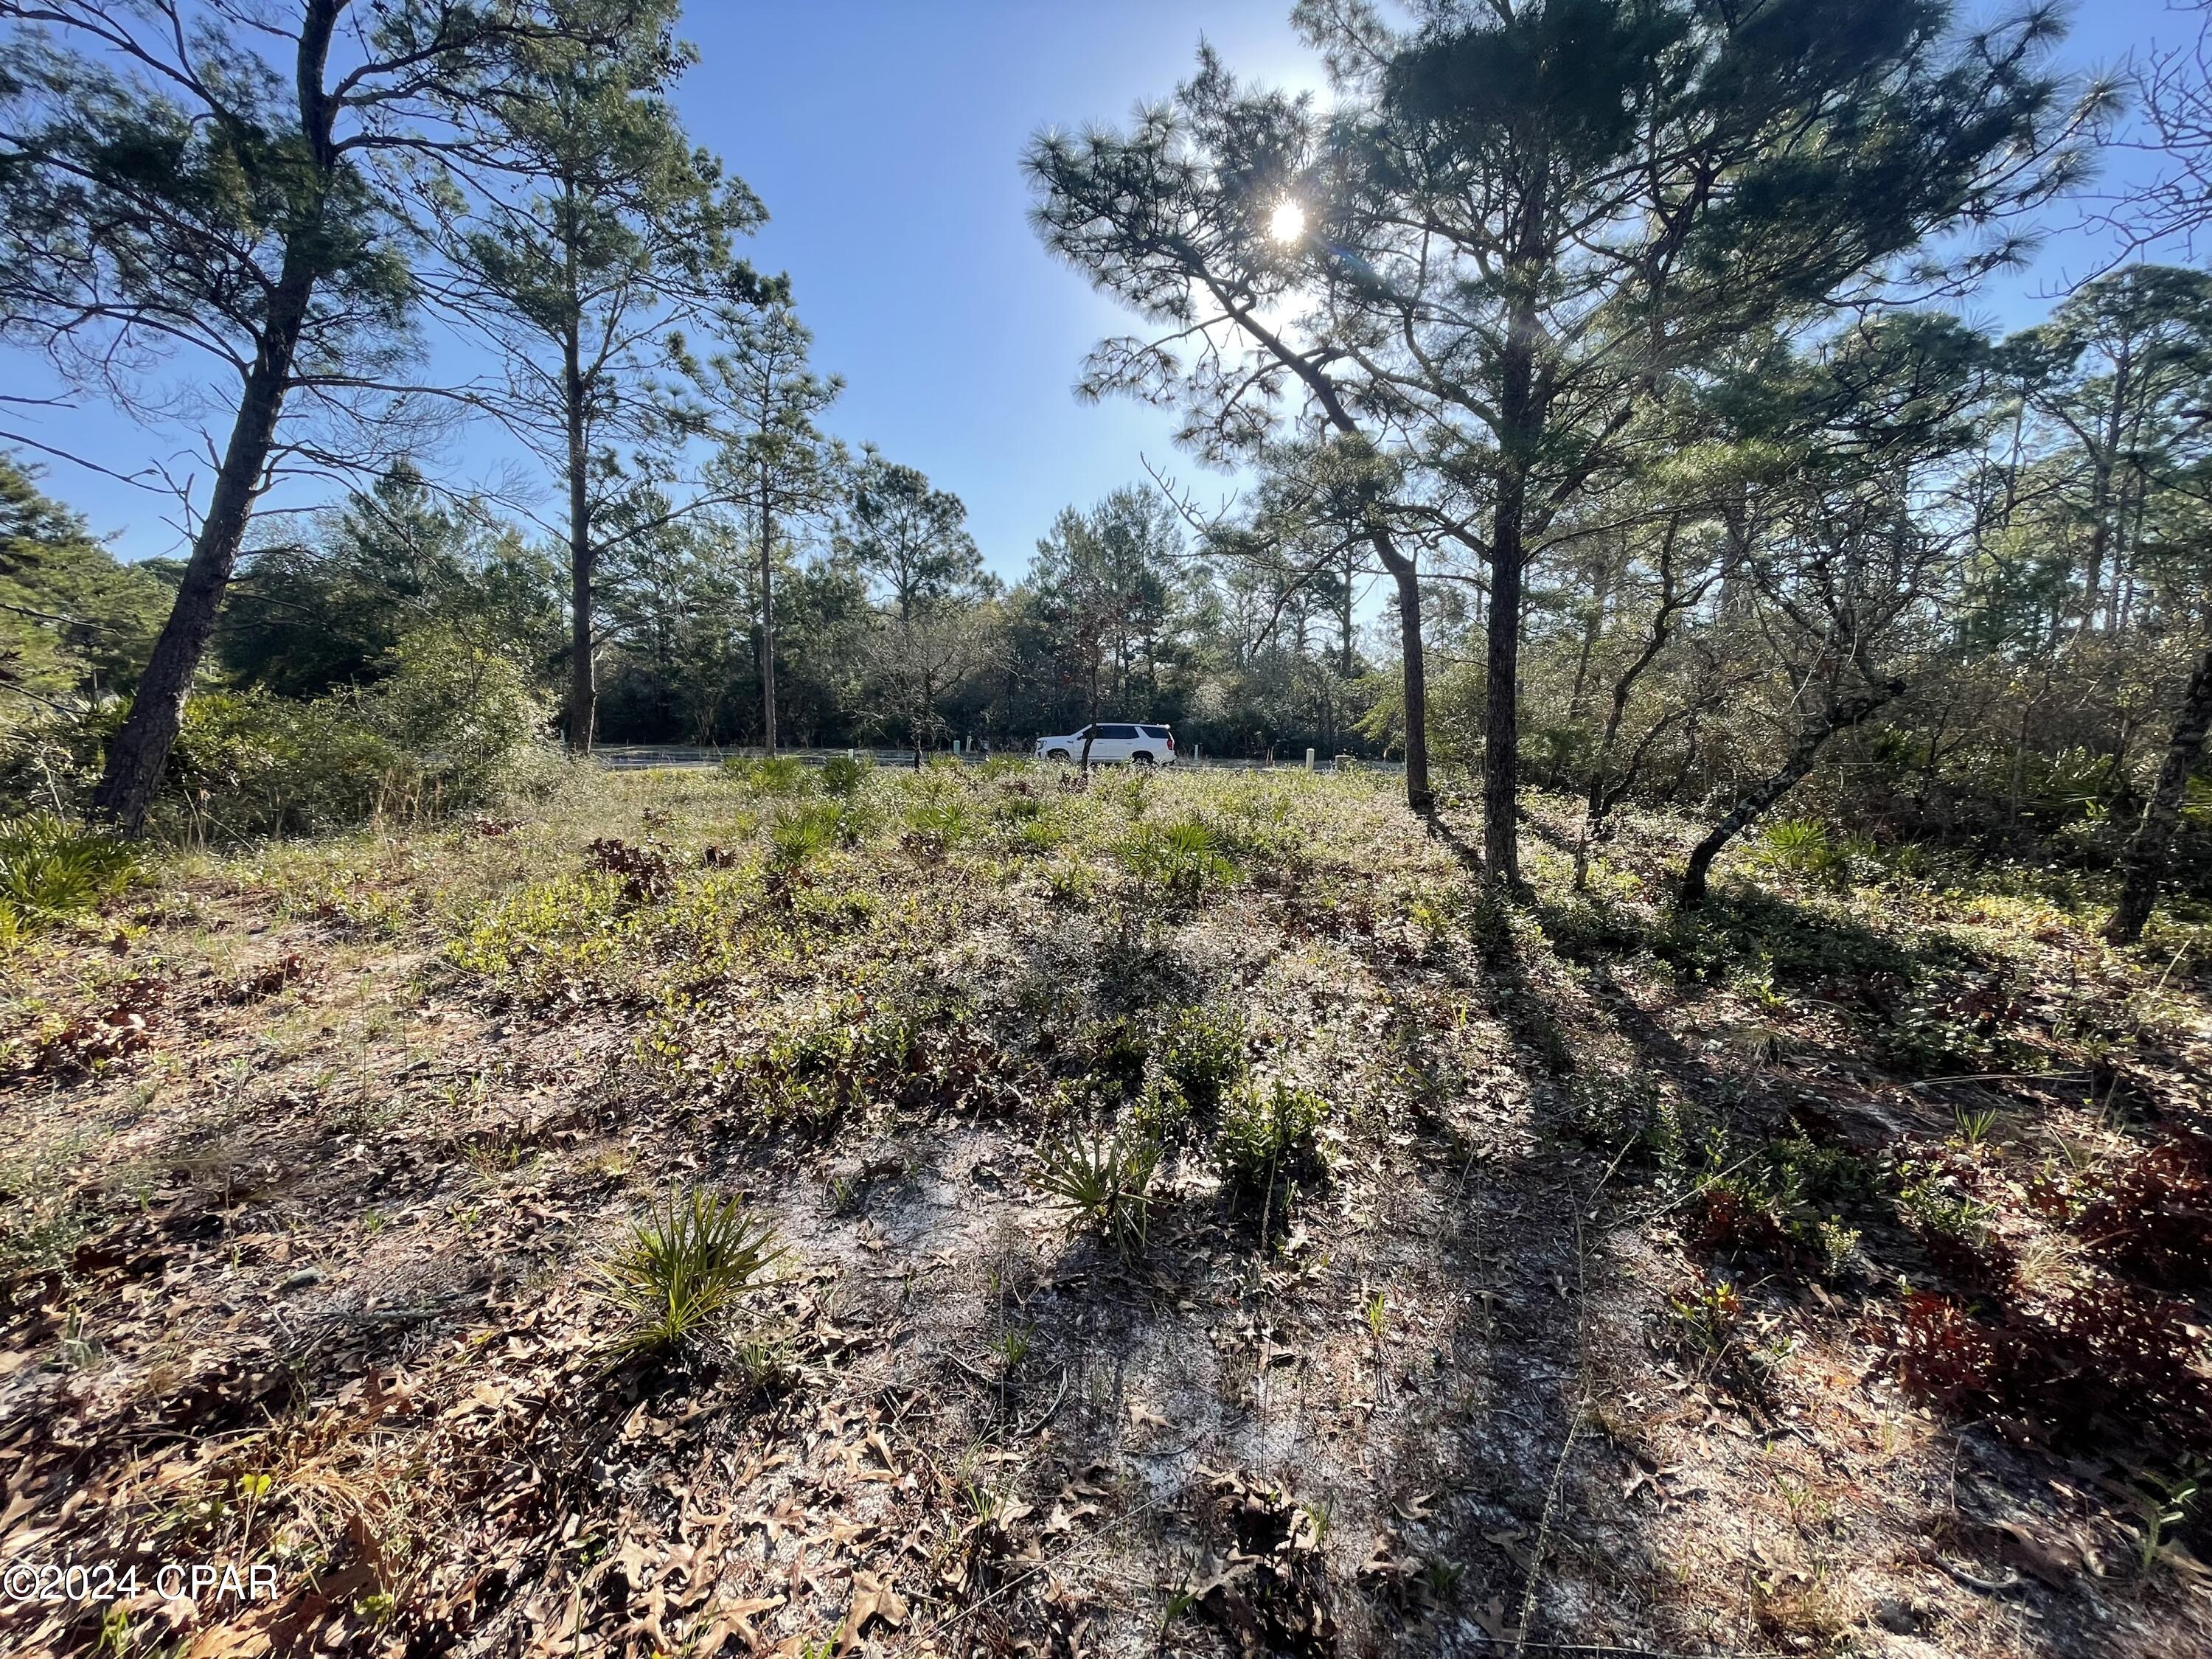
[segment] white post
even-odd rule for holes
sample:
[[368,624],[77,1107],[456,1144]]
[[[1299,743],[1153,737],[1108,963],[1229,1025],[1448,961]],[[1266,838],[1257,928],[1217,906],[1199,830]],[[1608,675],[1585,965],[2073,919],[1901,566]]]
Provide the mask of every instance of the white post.
[[1316,770],[1316,752],[1315,749],[1310,747],[1305,752],[1305,769],[1310,772]]

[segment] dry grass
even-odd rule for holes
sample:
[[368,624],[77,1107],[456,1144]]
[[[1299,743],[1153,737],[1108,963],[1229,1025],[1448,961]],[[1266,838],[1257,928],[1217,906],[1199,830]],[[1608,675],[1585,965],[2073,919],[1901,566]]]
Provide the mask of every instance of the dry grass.
[[[0,1553],[9,1561],[271,1565],[276,1598],[0,1606],[9,1652],[789,1652],[1235,1651],[1473,1652],[1528,1620],[1532,1638],[1711,1651],[2111,1654],[2196,1650],[2212,1633],[2195,1515],[2142,1546],[2141,1486],[2186,1470],[2187,1424],[1940,1418],[1899,1390],[1899,1281],[2031,1318],[2111,1271],[2072,1229],[2106,1170],[2202,1109],[2208,1048],[2205,957],[2182,929],[2122,957],[2027,880],[1797,890],[1771,872],[1686,926],[1658,902],[1667,825],[1632,824],[1589,897],[1571,896],[1538,803],[1530,906],[1493,905],[1456,854],[1470,826],[1428,832],[1376,778],[1266,775],[1098,778],[1006,768],[872,776],[836,808],[712,774],[609,775],[535,816],[177,860],[88,930],[40,937],[0,962],[8,1325],[0,1352]],[[633,1352],[597,1277],[657,1196],[709,1188],[746,1199],[789,1252],[726,1340],[683,1358]],[[1158,1145],[1138,1249],[1032,1184],[1041,1147]],[[1279,1100],[1311,1141],[1251,1154]],[[1939,1231],[1968,1217],[1980,1257]]]

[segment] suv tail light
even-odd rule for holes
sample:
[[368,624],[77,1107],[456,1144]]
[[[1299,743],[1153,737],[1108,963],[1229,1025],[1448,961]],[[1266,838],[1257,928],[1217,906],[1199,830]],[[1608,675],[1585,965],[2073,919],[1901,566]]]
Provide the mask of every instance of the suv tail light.
[[1171,732],[1167,735],[1167,745],[1168,750],[1171,755],[1175,750],[1175,740]]

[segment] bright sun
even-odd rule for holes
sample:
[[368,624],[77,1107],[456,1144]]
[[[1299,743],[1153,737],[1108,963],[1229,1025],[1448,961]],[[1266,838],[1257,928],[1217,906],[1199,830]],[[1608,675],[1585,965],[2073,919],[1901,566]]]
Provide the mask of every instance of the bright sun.
[[1306,226],[1306,217],[1303,208],[1294,201],[1285,200],[1273,210],[1269,226],[1270,234],[1276,241],[1285,244],[1295,243],[1303,237]]

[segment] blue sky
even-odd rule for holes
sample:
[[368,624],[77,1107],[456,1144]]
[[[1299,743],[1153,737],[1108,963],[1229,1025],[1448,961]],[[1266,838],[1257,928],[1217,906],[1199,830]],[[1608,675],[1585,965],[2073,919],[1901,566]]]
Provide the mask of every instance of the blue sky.
[[[1289,0],[811,0],[795,5],[692,0],[684,28],[702,54],[676,99],[690,128],[763,198],[772,219],[748,251],[758,265],[791,273],[799,311],[817,334],[817,362],[848,382],[827,424],[850,442],[872,441],[962,496],[988,562],[1016,575],[1056,511],[1143,477],[1145,457],[1213,496],[1230,487],[1172,453],[1168,416],[1122,400],[1086,406],[1071,391],[1083,355],[1098,336],[1126,328],[1127,318],[1043,251],[1024,219],[1030,199],[1016,162],[1025,139],[1040,127],[1121,120],[1138,100],[1163,94],[1188,71],[1202,35],[1243,77],[1319,89],[1319,68],[1288,27]],[[56,460],[46,480],[130,557],[182,551],[163,502]],[[2197,19],[2159,0],[2103,0],[2075,9],[2067,62],[2110,65],[2149,40],[2176,44],[2193,35]],[[1966,308],[1979,321],[2008,328],[2034,320],[2067,276],[2094,267],[2100,248],[2063,228],[2064,211],[2034,269],[1980,295]],[[185,434],[145,432],[105,409],[53,416],[42,434],[125,472],[179,451]],[[489,474],[504,451],[486,434],[456,440],[433,465],[462,474]],[[0,358],[0,373],[34,379],[36,364]]]

